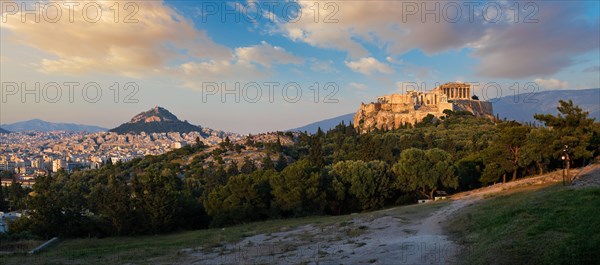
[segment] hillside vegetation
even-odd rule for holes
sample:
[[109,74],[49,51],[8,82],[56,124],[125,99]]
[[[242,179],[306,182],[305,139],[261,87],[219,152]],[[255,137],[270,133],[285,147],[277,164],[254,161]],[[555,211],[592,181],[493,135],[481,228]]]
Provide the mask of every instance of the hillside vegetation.
[[[158,156],[149,156],[126,163],[108,164],[98,170],[67,173],[63,171],[37,180],[32,192],[28,193],[16,186],[2,193],[11,198],[3,208],[29,209],[30,215],[10,225],[11,233],[25,233],[39,238],[58,237],[97,237],[154,234],[185,230],[227,226],[263,220],[318,215],[336,215],[375,210],[383,207],[414,203],[419,198],[431,198],[438,189],[452,192],[468,190],[499,182],[505,182],[563,167],[561,156],[569,155],[568,165],[583,166],[600,153],[600,125],[571,102],[561,102],[558,115],[535,115],[547,127],[535,127],[510,121],[495,121],[477,118],[465,112],[448,112],[443,121],[427,117],[419,124],[392,131],[357,134],[352,125],[341,124],[326,133],[319,130],[315,135],[284,133],[276,134],[273,141],[265,142],[249,139],[237,142],[225,141],[210,151],[201,143]],[[243,154],[246,149],[260,154],[244,159],[240,165],[227,157],[234,153]]]

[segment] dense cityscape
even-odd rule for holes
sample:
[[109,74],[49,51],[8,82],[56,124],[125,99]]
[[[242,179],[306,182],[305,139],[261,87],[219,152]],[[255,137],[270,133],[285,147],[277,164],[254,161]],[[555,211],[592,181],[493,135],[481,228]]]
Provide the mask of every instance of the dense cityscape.
[[[179,132],[161,133],[118,134],[113,132],[105,132],[93,133],[64,131],[38,132],[33,131],[25,132],[18,132],[7,134],[0,134],[0,171],[15,173],[16,180],[24,186],[32,187],[37,176],[59,171],[61,169],[71,172],[78,169],[82,170],[99,168],[103,163],[127,162],[135,158],[151,155],[158,155],[200,141],[207,145],[212,145],[222,141],[225,136],[236,137],[235,135],[207,129],[203,132],[177,133]],[[10,185],[13,179],[1,179],[4,186]]]

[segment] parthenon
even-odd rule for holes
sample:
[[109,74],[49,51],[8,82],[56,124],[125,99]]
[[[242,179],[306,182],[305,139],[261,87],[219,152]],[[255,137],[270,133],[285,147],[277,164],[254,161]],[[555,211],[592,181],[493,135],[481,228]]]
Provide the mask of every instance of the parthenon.
[[405,94],[393,94],[380,97],[377,100],[378,103],[405,104],[426,105],[436,105],[440,103],[447,103],[451,100],[462,99],[468,100],[471,99],[471,87],[469,84],[460,82],[449,83],[443,84],[428,92],[414,91],[409,91]]
[[377,98],[377,102],[366,104],[363,103],[354,118],[354,126],[361,132],[365,132],[375,128],[384,130],[395,129],[404,124],[413,124],[423,120],[428,114],[438,118],[445,116],[444,110],[459,111],[467,111],[476,116],[481,116],[489,118],[493,118],[493,111],[491,102],[481,101],[471,98],[472,94],[471,85],[467,83],[457,82],[452,82],[443,84],[430,91],[409,91],[403,94],[393,94],[382,96]]

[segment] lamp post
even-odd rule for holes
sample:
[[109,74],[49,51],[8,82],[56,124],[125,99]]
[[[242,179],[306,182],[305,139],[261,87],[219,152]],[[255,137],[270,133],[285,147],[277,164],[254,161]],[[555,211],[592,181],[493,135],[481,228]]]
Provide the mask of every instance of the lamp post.
[[[571,183],[570,176],[570,159],[568,151],[568,145],[564,145],[563,152],[563,156],[562,154],[561,158],[563,161],[563,186],[564,184],[565,186],[567,181],[569,184]],[[567,180],[565,183],[565,167],[566,169],[566,180]]]
[[565,183],[565,161],[566,157],[563,155],[562,157],[561,155],[561,158],[563,162],[562,178],[562,182],[563,186],[567,185]]

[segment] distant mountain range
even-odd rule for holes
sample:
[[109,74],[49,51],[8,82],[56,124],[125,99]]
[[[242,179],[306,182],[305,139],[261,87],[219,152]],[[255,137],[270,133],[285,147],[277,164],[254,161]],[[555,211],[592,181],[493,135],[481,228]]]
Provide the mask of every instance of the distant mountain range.
[[501,119],[506,118],[510,120],[515,120],[521,122],[534,122],[533,114],[557,114],[558,100],[571,100],[585,111],[589,111],[589,116],[596,119],[596,121],[600,121],[600,87],[595,89],[575,90],[559,90],[538,92],[530,95],[526,94],[521,94],[517,96],[506,96],[493,103],[494,113],[498,113]]
[[[517,96],[506,96],[493,100],[493,105],[494,113],[498,115],[501,119],[515,120],[521,122],[531,122],[535,121],[534,114],[545,114],[549,113],[555,115],[557,114],[558,101],[571,99],[575,104],[580,106],[584,110],[589,112],[589,116],[596,119],[596,121],[600,121],[600,88],[576,90],[558,90],[538,92],[530,95],[526,94],[521,94]],[[319,127],[325,132],[335,127],[343,121],[347,124],[353,120],[354,112],[341,116],[316,122],[294,129],[288,131],[298,131],[302,132],[315,133]]]
[[166,109],[158,106],[154,108],[136,115],[130,121],[110,130],[110,132],[115,132],[121,134],[130,133],[134,133],[138,134],[142,132],[149,133],[161,133],[174,132],[187,133],[195,131],[199,132],[204,135],[203,128],[191,124],[186,121],[181,121],[174,115]]
[[[556,108],[560,99],[565,100],[571,99],[575,103],[590,113],[590,117],[600,121],[600,88],[580,90],[556,90],[539,92],[531,95],[523,94],[516,96],[505,96],[493,101],[494,112],[501,118],[523,122],[534,122],[533,115],[537,113],[544,113],[557,114]],[[130,121],[110,130],[121,134],[130,132],[139,133],[143,131],[147,133],[177,132],[186,133],[198,130],[203,136],[212,135],[225,135],[226,133],[190,124],[186,121],[181,121],[174,115],[162,107],[156,107],[148,111],[143,112],[133,117]],[[109,130],[98,126],[84,125],[69,123],[54,123],[36,119],[32,120],[0,125],[0,133],[31,131],[40,131],[44,132],[53,131],[100,132]],[[319,127],[324,131],[328,131],[343,121],[347,124],[352,123],[355,112],[344,115],[311,123],[304,126],[288,130],[302,132],[315,133]]]
[[307,132],[308,133],[313,134],[317,132],[318,128],[321,128],[325,132],[333,128],[339,124],[343,121],[345,124],[349,124],[353,121],[354,113],[350,113],[344,115],[324,120],[316,122],[300,127],[288,130],[289,131]]
[[39,131],[43,132],[54,131],[58,131],[93,132],[98,132],[107,131],[107,129],[101,127],[88,125],[84,125],[69,123],[54,123],[45,121],[38,119],[34,119],[32,120],[18,122],[10,124],[2,124],[1,127],[5,130],[14,132],[31,131]]

